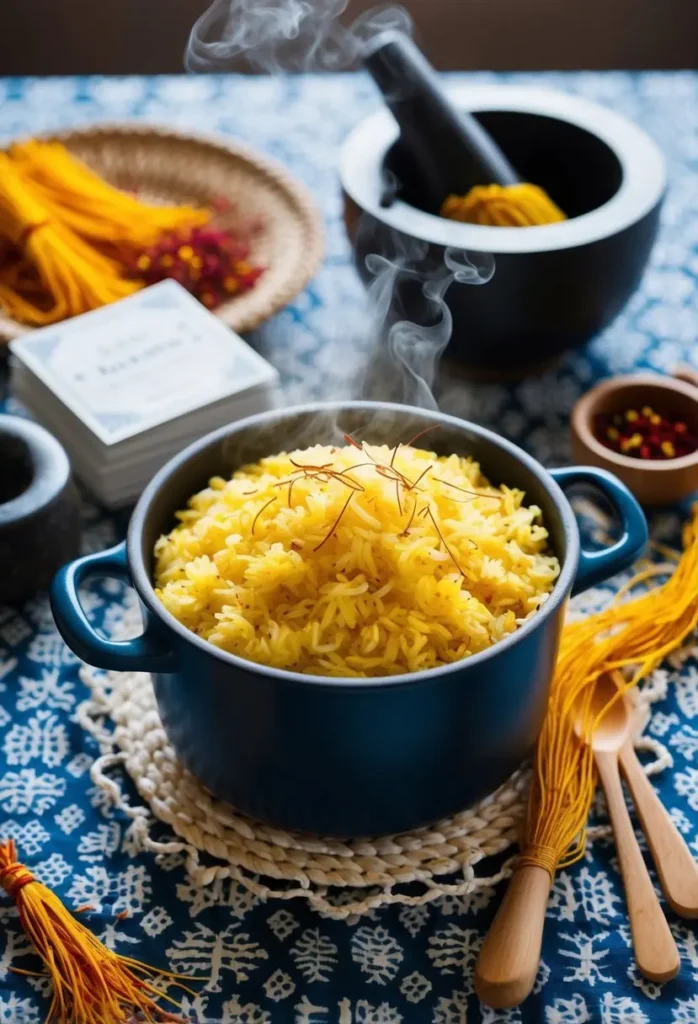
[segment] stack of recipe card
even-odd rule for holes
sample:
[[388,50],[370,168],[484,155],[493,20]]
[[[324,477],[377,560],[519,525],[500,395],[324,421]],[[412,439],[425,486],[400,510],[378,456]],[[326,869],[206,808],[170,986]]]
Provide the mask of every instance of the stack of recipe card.
[[12,383],[15,396],[35,418],[55,434],[69,452],[76,473],[104,505],[115,507],[133,501],[154,474],[168,459],[198,437],[231,421],[274,406],[277,371],[174,281],[164,281],[113,304],[56,325],[28,333],[11,344],[13,359]]

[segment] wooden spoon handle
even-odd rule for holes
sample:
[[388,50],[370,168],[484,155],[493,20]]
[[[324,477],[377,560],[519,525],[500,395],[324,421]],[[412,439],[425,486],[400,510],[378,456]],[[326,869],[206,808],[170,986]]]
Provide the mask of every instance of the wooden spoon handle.
[[685,841],[671,819],[644,772],[631,742],[627,742],[620,752],[620,764],[632,795],[643,830],[646,836],[667,902],[678,915],[688,918],[698,918],[698,866]]
[[546,908],[551,885],[550,876],[545,869],[536,866],[524,865],[515,870],[501,904],[483,943],[475,969],[475,991],[483,1003],[495,1009],[506,1009],[520,1004],[529,994],[533,987],[539,965]]
[[616,844],[626,896],[636,962],[641,973],[654,982],[666,982],[677,975],[680,964],[678,950],[658,900],[635,835],[621,786],[617,753],[597,752],[595,758],[606,799]]

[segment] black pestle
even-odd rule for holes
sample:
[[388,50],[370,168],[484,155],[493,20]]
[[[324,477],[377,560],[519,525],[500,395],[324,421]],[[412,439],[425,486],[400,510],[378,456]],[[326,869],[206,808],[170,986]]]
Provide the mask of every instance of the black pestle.
[[380,89],[400,129],[400,145],[403,156],[410,161],[418,178],[426,208],[437,212],[449,194],[465,194],[475,185],[510,185],[519,183],[521,179],[500,148],[472,115],[456,109],[441,89],[438,75],[408,35],[392,29],[375,36],[363,52],[363,63]]

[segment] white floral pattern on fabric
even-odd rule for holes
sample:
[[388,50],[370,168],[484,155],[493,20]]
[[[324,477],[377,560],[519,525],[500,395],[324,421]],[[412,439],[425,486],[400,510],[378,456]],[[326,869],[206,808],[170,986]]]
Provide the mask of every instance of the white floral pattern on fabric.
[[[315,912],[303,900],[263,902],[232,878],[217,878],[210,887],[193,887],[185,872],[185,857],[163,827],[159,856],[141,853],[141,820],[127,818],[89,778],[99,748],[70,718],[85,695],[76,660],[55,632],[46,595],[38,595],[19,609],[0,609],[0,830],[17,839],[22,857],[72,907],[88,903],[83,920],[109,947],[202,980],[183,1001],[182,1012],[195,1024],[224,1021],[228,1024],[648,1024],[698,1024],[698,941],[693,923],[669,919],[683,960],[680,977],[665,988],[641,978],[634,967],[622,890],[608,838],[595,841],[582,863],[557,877],[548,911],[541,969],[531,998],[518,1010],[495,1012],[481,1006],[472,990],[472,964],[501,892],[482,889],[465,898],[444,896],[422,906],[386,907],[340,921]],[[337,148],[355,123],[379,101],[365,76],[280,79],[244,77],[0,80],[0,137],[5,139],[56,127],[130,118],[236,135],[284,162],[314,190],[327,224],[327,260],[309,288],[250,340],[281,372],[286,401],[342,397],[370,351],[364,291],[350,265],[336,173]],[[445,381],[441,406],[499,430],[549,464],[569,459],[567,420],[573,401],[600,376],[641,368],[665,372],[679,362],[698,367],[696,340],[696,284],[698,280],[698,75],[693,72],[454,76],[458,81],[507,81],[564,89],[600,101],[637,120],[665,149],[671,165],[671,187],[663,213],[663,229],[642,285],[614,323],[584,351],[572,353],[542,378],[508,386]],[[669,747],[675,770],[657,773],[652,780],[691,848],[698,854],[698,648],[694,642],[675,654],[654,681],[658,697],[647,734]],[[37,1024],[45,1019],[49,995],[45,978],[16,975],[11,968],[36,968],[13,906],[0,900],[0,1024]],[[136,600],[120,581],[104,580],[92,584],[85,598],[96,623],[109,634]],[[83,549],[100,550],[123,536],[124,518],[107,516],[85,501]],[[653,535],[664,543],[677,544],[682,514],[675,510],[653,516]],[[606,602],[615,585],[606,583],[584,594],[575,611],[586,614]],[[593,828],[606,828],[603,801],[595,802]],[[605,525],[591,520],[588,535],[603,544]],[[339,907],[352,902],[352,893],[338,893],[331,898]],[[9,399],[5,411],[22,411]]]
[[10,994],[8,999],[0,998],[0,1021],[3,1024],[40,1024],[39,1010],[32,1003],[30,999],[21,999],[12,994]]
[[275,1002],[288,998],[295,990],[296,986],[290,976],[278,969],[264,982],[264,988],[267,998]]
[[574,934],[560,933],[560,939],[569,944],[574,948],[563,948],[559,950],[561,956],[568,958],[571,962],[571,970],[562,978],[566,982],[585,982],[592,987],[601,982],[612,983],[613,978],[603,973],[605,966],[604,962],[609,955],[609,948],[603,944],[609,933],[605,931],[599,931],[590,936],[582,931]]
[[404,978],[400,986],[400,990],[407,1000],[411,1003],[417,1003],[422,1001],[429,993],[432,989],[432,984],[424,975],[416,970]]
[[307,982],[328,982],[337,962],[337,946],[316,928],[304,931],[292,947],[290,954],[297,968]]
[[576,993],[570,998],[555,998],[551,1006],[546,1007],[546,1024],[588,1024],[591,1018],[587,1004],[582,995]]
[[222,992],[222,975],[224,971],[232,972],[237,983],[247,980],[251,972],[259,966],[256,960],[266,960],[269,954],[264,950],[245,933],[238,932],[235,925],[230,925],[218,934],[203,924],[197,923],[194,931],[186,931],[182,940],[176,940],[167,953],[171,964],[176,965],[174,969],[186,975],[198,975],[207,970],[211,971],[206,987],[209,992]]
[[366,975],[369,981],[384,985],[393,980],[397,974],[399,966],[403,958],[402,946],[381,926],[373,927],[362,926],[356,930],[352,938],[352,958]]
[[64,759],[68,750],[66,725],[58,720],[56,714],[46,710],[40,710],[24,724],[15,724],[6,734],[2,748],[8,765],[26,765],[35,760],[40,760],[48,767],[58,767]]
[[37,774],[34,769],[24,769],[20,772],[6,772],[0,780],[0,807],[9,814],[17,813],[24,814],[31,812],[39,816],[53,806],[65,791],[67,781],[48,773]]

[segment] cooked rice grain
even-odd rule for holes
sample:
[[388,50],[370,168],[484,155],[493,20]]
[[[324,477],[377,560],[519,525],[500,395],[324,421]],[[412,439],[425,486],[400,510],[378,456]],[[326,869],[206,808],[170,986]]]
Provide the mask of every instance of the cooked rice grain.
[[[216,477],[177,514],[179,525],[156,542],[156,593],[165,606],[183,625],[224,650],[256,662],[297,672],[341,677],[385,676],[428,669],[463,659],[498,642],[538,609],[550,592],[559,573],[559,561],[548,551],[548,536],[538,507],[523,505],[523,491],[489,485],[475,461],[454,455],[446,457],[411,447],[398,448],[391,471],[392,448],[317,447],[273,456],[237,471],[229,481]],[[332,475],[303,467],[325,467]]]

